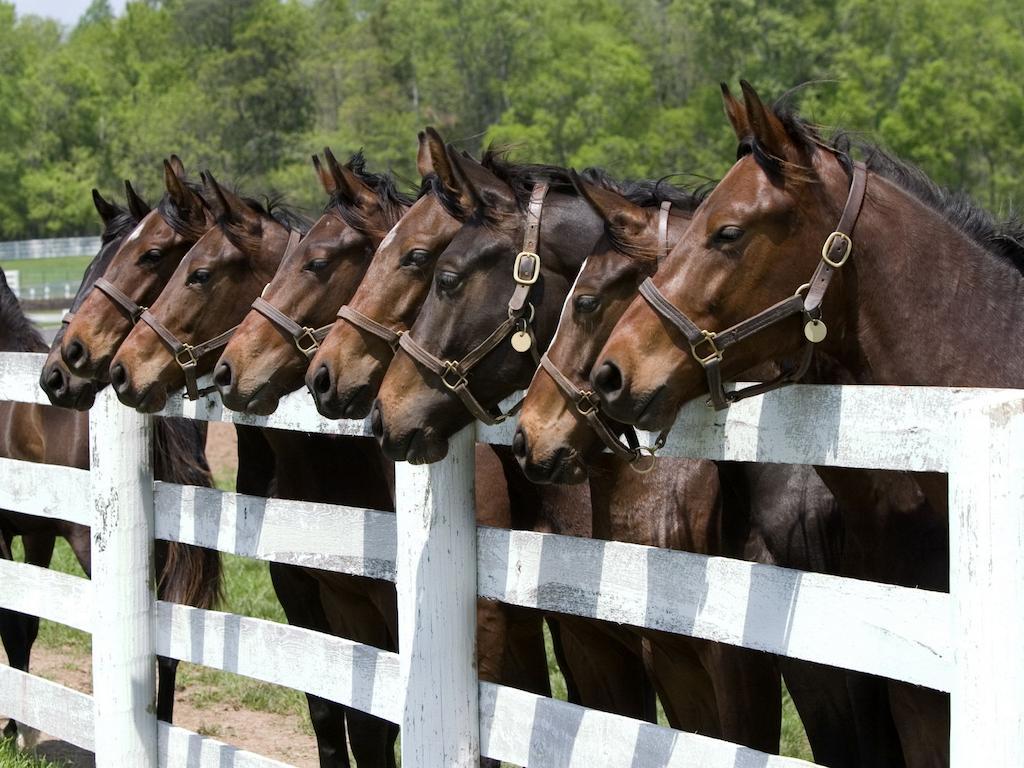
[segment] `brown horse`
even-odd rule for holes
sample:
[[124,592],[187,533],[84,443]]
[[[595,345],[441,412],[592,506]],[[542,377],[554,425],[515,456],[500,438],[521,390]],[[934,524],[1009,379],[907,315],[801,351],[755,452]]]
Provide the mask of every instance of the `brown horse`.
[[[558,330],[525,399],[513,448],[529,477],[541,482],[578,482],[590,475],[592,497],[609,500],[600,508],[605,520],[594,529],[603,538],[730,556],[810,570],[839,572],[842,551],[839,519],[832,496],[809,468],[768,465],[721,465],[714,478],[721,481],[723,502],[720,527],[709,536],[706,525],[693,526],[691,518],[706,519],[689,489],[708,463],[661,458],[651,473],[641,478],[631,472],[623,457],[645,464],[643,455],[635,459],[617,444],[620,426],[603,419],[586,382],[591,368],[610,332],[636,294],[642,280],[656,271],[659,262],[688,225],[698,199],[673,193],[665,183],[628,190],[630,199],[611,189],[578,181],[578,186],[605,222],[606,234],[581,271],[564,306]],[[871,683],[865,676],[779,658],[787,684],[802,718],[817,762],[832,766],[894,763],[882,750],[893,730],[886,706],[879,708],[853,690]],[[712,656],[704,671],[691,676],[684,690],[712,689],[697,702],[716,703],[724,710],[720,721],[705,715],[721,735],[731,739],[729,716],[741,714],[733,691],[715,679],[721,659]],[[708,647],[678,638],[673,658],[700,657]],[[618,457],[600,452],[610,446]]]
[[[195,366],[187,370],[169,341],[201,347],[203,339],[227,339],[274,274],[299,223],[292,218],[224,190],[209,173],[205,174],[208,196],[216,213],[217,225],[204,234],[183,259],[154,304],[118,350],[111,365],[111,381],[123,401],[145,410],[162,407],[169,391],[214,368],[218,347],[195,353]],[[353,438],[263,430],[274,456],[275,496],[387,510],[393,509],[389,468],[370,441]],[[271,563],[270,569],[275,588],[290,623],[392,650],[397,646],[397,631],[385,619],[396,614],[394,585],[343,575]],[[323,766],[347,766],[346,723],[353,753],[360,765],[393,765],[397,727],[361,712],[313,697],[308,698]],[[349,170],[360,172],[356,162]]]
[[[166,193],[156,209],[143,216],[138,225],[127,237],[103,273],[105,289],[91,291],[82,302],[64,333],[61,351],[65,363],[77,376],[107,381],[110,360],[136,323],[141,309],[153,302],[186,252],[214,223],[211,211],[196,187],[187,182],[183,165],[175,154],[163,162]],[[123,296],[134,296],[132,305],[122,301]]]
[[[471,203],[440,136],[429,127],[420,137],[419,165],[425,191],[381,244],[346,313],[338,312],[340,317],[312,363],[306,380],[318,396],[318,407],[327,415],[364,416],[392,357],[395,337],[413,324],[432,281],[436,258],[463,224],[459,217]],[[592,623],[572,617],[558,620],[548,616],[555,652],[566,680],[570,701],[645,718],[653,715],[653,693],[636,683],[644,677],[638,646],[623,656],[620,639],[607,637]],[[590,536],[590,500],[585,489],[540,488],[528,482],[507,447],[477,445],[478,491],[478,520],[491,525]],[[520,630],[520,639],[510,638],[509,647],[532,648],[538,628],[536,614],[506,606],[503,611]],[[467,157],[460,158],[463,169],[484,181],[491,172]],[[502,488],[508,488],[508,511],[495,515],[492,510]],[[546,675],[530,684],[528,675],[513,684],[542,692],[547,683]],[[497,680],[500,671],[481,657],[481,678]],[[504,679],[513,680],[532,664],[526,656],[516,670],[506,672]],[[498,477],[492,466],[497,457],[505,478]]]
[[[494,174],[460,182],[472,204],[465,223],[439,258],[435,276],[436,292],[430,295],[401,347],[422,367],[401,368],[402,352],[389,369],[381,389],[379,419],[385,447],[393,411],[429,435],[422,455],[414,434],[405,443],[410,459],[427,460],[443,455],[444,439],[471,418],[488,409],[532,375],[537,362],[527,351],[505,347],[500,314],[515,318],[517,295],[530,303],[522,317],[532,342],[542,348],[552,332],[561,304],[582,263],[605,229],[565,173],[553,168],[507,168],[502,169],[511,183]],[[763,654],[658,633],[589,626],[596,642],[599,634],[618,642],[618,656],[645,661],[673,727],[726,737],[765,751],[777,751],[780,725],[780,682],[772,660]],[[663,473],[646,487],[628,471],[596,479],[588,497],[593,506],[593,536],[631,539],[640,530],[649,531],[647,543],[672,544],[704,553],[720,549],[722,502],[714,463],[690,463],[685,477],[673,478]],[[409,336],[442,351],[429,353],[442,359],[481,361],[458,370],[473,389],[473,401],[424,391],[434,371],[417,348],[405,346]],[[686,498],[687,513],[668,521],[664,511],[671,498]],[[540,263],[528,276],[514,271],[524,260],[519,251],[532,255]],[[656,542],[648,526],[651,519],[663,520],[669,530]],[[543,205],[538,205],[537,182],[550,187]],[[609,685],[615,680],[612,662],[602,670]],[[499,339],[503,346],[476,346],[484,338]],[[686,199],[683,210],[691,212],[697,201]],[[563,619],[574,630],[585,622]],[[398,440],[389,450],[398,450],[404,443]],[[404,391],[405,400],[399,401],[396,392]]]
[[[1020,230],[999,224],[958,196],[943,192],[914,169],[868,146],[866,166],[856,167],[842,138],[826,143],[813,128],[789,112],[767,108],[745,81],[741,103],[723,86],[726,110],[740,143],[740,158],[709,198],[655,279],[647,297],[634,300],[606,344],[590,377],[606,409],[617,418],[658,428],[669,425],[682,404],[707,392],[704,366],[693,358],[676,314],[685,316],[700,329],[718,331],[733,327],[795,293],[792,310],[756,334],[716,349],[722,378],[736,378],[753,365],[818,350],[814,380],[830,383],[925,384],[951,386],[1017,386],[1021,354],[996,344],[964,357],[956,340],[1000,328],[1008,339],[1016,322],[1022,260]],[[857,510],[843,516],[852,557],[850,576],[941,590],[948,589],[945,480],[931,476],[830,469],[819,472],[845,509]],[[948,764],[948,697],[936,692],[890,682],[889,694],[908,765]],[[698,352],[709,361],[710,345],[701,344]]]
[[[6,402],[0,403],[0,453],[3,457],[89,469],[88,419],[85,414],[58,408]],[[157,589],[159,598],[203,608],[215,607],[221,592],[220,554],[209,550],[174,543],[156,542]],[[66,538],[87,576],[91,569],[91,547],[89,527],[57,519],[36,517],[0,510],[0,554],[10,559],[12,538],[22,536],[26,562],[45,567],[49,565],[56,537]],[[183,420],[162,420],[157,425],[154,454],[156,479],[183,484],[207,486],[211,483],[203,451],[204,433],[194,424]],[[37,352],[46,350],[44,341],[22,312],[0,271],[0,351]],[[0,610],[0,633],[11,665],[27,672],[31,648],[38,632],[39,618]],[[177,660],[159,657],[158,718],[169,722],[172,718]],[[117,231],[119,221],[129,225],[130,215],[110,205],[106,234]],[[13,721],[8,726],[8,734],[17,728]],[[31,728],[20,735],[31,739]],[[102,247],[97,261],[105,254]]]
[[130,182],[125,181],[125,189],[129,207],[125,209],[104,199],[96,189],[92,190],[93,202],[103,223],[100,251],[87,267],[78,290],[51,345],[40,376],[40,385],[52,404],[59,407],[87,410],[92,407],[100,382],[73,374],[61,357],[62,340],[69,324],[87,297],[97,279],[102,276],[127,236],[150,211],[149,207],[134,190]]

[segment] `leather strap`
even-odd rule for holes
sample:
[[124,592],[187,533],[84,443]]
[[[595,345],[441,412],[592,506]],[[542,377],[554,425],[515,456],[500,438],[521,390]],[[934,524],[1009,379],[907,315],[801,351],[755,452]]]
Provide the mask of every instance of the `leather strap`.
[[337,313],[337,317],[345,320],[358,328],[382,339],[394,350],[398,348],[400,338],[405,331],[395,331],[375,321],[371,318],[348,305],[343,305]]
[[[530,336],[530,351],[535,363],[541,364],[532,323],[535,308],[528,301],[532,287],[540,276],[541,260],[537,252],[543,203],[549,187],[547,183],[539,183],[533,187],[527,213],[527,219],[522,252],[517,255],[513,267],[513,275],[516,285],[508,304],[508,318],[460,360],[443,360],[430,352],[408,332],[396,334],[398,346],[421,365],[439,376],[444,386],[454,393],[477,419],[489,425],[501,423],[518,412],[522,406],[522,399],[507,411],[485,408],[469,390],[468,374],[488,354],[513,333],[522,332]],[[353,322],[353,317],[368,319],[353,310],[349,309],[345,318]],[[355,324],[376,334],[356,319]]]
[[669,217],[672,204],[671,201],[666,200],[661,202],[659,214],[658,236],[660,248],[662,253],[667,255],[669,250],[668,237],[668,231]]
[[216,390],[215,386],[211,385],[201,390],[198,388],[196,371],[199,361],[206,355],[225,346],[239,326],[237,325],[198,345],[194,345],[181,341],[147,309],[139,318],[152,328],[171,352],[175,360],[185,375],[187,398],[196,401],[200,396]]
[[108,280],[103,277],[99,277],[94,283],[93,288],[98,290],[110,299],[116,306],[122,310],[134,326],[137,323],[143,313],[147,308],[138,304]]
[[709,390],[708,404],[719,410],[727,408],[731,403],[781,387],[799,380],[808,371],[815,343],[806,340],[797,366],[768,381],[729,393],[725,392],[721,370],[722,355],[727,348],[794,315],[803,315],[807,322],[820,320],[822,301],[832,278],[848,259],[853,249],[852,233],[860,213],[866,189],[867,170],[861,162],[854,165],[850,189],[837,229],[829,235],[822,247],[821,258],[809,283],[797,289],[795,294],[723,331],[713,332],[701,329],[667,299],[649,277],[640,285],[640,293],[656,313],[676,327],[688,341],[692,357],[704,368]]
[[61,320],[62,325],[68,325],[74,320],[75,313],[69,311],[64,314]]

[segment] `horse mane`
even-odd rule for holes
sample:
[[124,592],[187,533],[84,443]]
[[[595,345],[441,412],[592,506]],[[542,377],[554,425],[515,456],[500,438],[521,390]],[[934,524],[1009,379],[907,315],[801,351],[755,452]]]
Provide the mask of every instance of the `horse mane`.
[[[782,123],[789,137],[810,153],[816,148],[833,152],[848,174],[852,174],[854,152],[863,157],[866,168],[890,181],[947,220],[969,239],[984,250],[1008,261],[1020,271],[1024,272],[1024,223],[1018,215],[1012,215],[1005,221],[1000,221],[970,198],[967,192],[940,186],[918,167],[893,155],[873,142],[851,140],[848,133],[840,129],[828,140],[823,139],[819,127],[801,117],[791,108],[783,104],[784,97],[772,107],[773,113]],[[779,159],[772,157],[754,138],[740,142],[740,154],[750,150],[757,161],[768,173],[777,173],[782,170]]]
[[4,271],[0,268],[0,338],[6,337],[7,342],[12,348],[4,351],[29,352],[36,352],[47,351],[48,347],[39,331],[23,311],[19,301],[8,284]]
[[262,200],[246,196],[241,196],[242,201],[262,216],[272,219],[290,232],[297,231],[303,235],[307,233],[312,223],[306,216],[283,202],[283,196],[277,193],[268,196],[264,196]]
[[117,210],[113,217],[106,221],[101,236],[101,244],[105,245],[116,239],[125,237],[140,223],[128,209],[116,203],[110,203]]
[[[384,219],[386,229],[393,227],[417,198],[423,194],[426,186],[422,186],[418,195],[414,197],[399,190],[394,176],[390,173],[374,173],[367,170],[364,152],[360,150],[353,154],[345,165],[368,187],[377,195]],[[347,225],[363,233],[373,233],[378,227],[366,218],[363,211],[357,206],[349,205],[341,196],[340,191],[335,191],[330,197],[324,209],[325,213],[335,211]]]
[[[183,215],[169,194],[165,192],[157,206],[158,212],[168,225],[181,236],[196,242],[206,231],[205,222],[198,222]],[[205,207],[208,207],[200,184],[186,181],[185,186],[195,194]]]

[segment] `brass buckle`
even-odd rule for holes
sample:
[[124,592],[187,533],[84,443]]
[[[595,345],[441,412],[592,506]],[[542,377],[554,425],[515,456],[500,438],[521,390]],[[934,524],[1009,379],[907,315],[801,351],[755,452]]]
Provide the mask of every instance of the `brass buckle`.
[[[449,389],[453,391],[460,387],[465,386],[468,382],[467,378],[462,374],[458,368],[458,362],[448,361],[444,361],[444,366],[440,375],[442,383]],[[449,381],[448,376],[453,373],[458,377],[454,383]]]
[[[706,367],[707,364],[714,360],[722,360],[722,353],[717,347],[714,341],[717,333],[706,330],[701,330],[702,338],[695,342],[691,342],[690,345],[692,354],[698,363]],[[697,346],[706,343],[710,346],[711,350],[707,355],[702,356],[698,351]]]
[[580,415],[586,416],[598,410],[599,404],[594,398],[594,392],[589,390],[584,390],[576,397],[575,406]]
[[[194,347],[189,344],[183,344],[182,348],[175,353],[175,360],[183,370],[196,367],[198,360],[194,352]],[[182,359],[182,354],[187,354],[188,358],[184,362]]]
[[[539,255],[535,253],[527,251],[521,251],[516,257],[513,269],[513,275],[516,282],[521,285],[532,285],[536,283],[539,277],[541,266],[541,261]],[[534,267],[531,275],[527,277],[521,277],[521,269],[523,262],[528,258],[534,260]]]
[[[307,327],[303,327],[300,335],[295,338],[295,344],[299,352],[306,357],[310,357],[319,347],[319,342],[316,338],[314,329]],[[303,341],[309,341],[308,346],[303,346]]]
[[[822,247],[821,255],[823,260],[830,266],[837,269],[843,266],[847,260],[852,250],[852,241],[850,237],[844,233],[837,231],[833,231],[828,237]],[[834,261],[828,256],[832,246],[837,240],[842,240],[844,245],[842,256],[837,260]]]

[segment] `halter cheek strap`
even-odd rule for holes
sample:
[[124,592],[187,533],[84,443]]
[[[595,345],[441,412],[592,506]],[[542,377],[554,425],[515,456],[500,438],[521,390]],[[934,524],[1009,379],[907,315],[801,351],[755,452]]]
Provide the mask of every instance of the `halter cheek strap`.
[[530,351],[535,363],[540,363],[533,326],[534,308],[528,300],[533,286],[540,276],[541,261],[537,251],[543,203],[548,190],[547,183],[539,183],[533,188],[527,214],[527,223],[523,249],[517,256],[513,268],[513,275],[516,285],[508,302],[508,318],[460,360],[444,360],[430,352],[407,332],[398,336],[398,345],[421,365],[437,375],[445,387],[454,393],[477,419],[489,425],[501,423],[518,412],[522,406],[522,399],[506,412],[484,407],[470,391],[468,375],[477,364],[509,336],[523,334],[530,344],[521,351]]
[[[834,275],[846,262],[853,250],[852,233],[861,210],[865,193],[867,172],[863,164],[858,162],[854,164],[849,193],[838,225],[825,241],[821,250],[821,257],[809,282],[799,287],[794,294],[757,314],[723,331],[713,332],[699,327],[665,297],[649,277],[640,285],[640,293],[655,312],[676,327],[688,341],[692,358],[704,368],[709,390],[708,405],[719,411],[740,400],[764,393],[797,381],[805,374],[809,366],[815,345],[825,338],[825,326],[821,319],[821,309],[825,294]],[[798,365],[768,381],[727,393],[724,388],[721,364],[725,349],[795,315],[803,315],[805,340]]]
[[103,294],[123,312],[133,325],[137,324],[141,316],[148,308],[138,304],[106,278],[100,276],[94,283],[93,288],[99,291]]
[[[572,403],[579,415],[584,418],[609,450],[615,455],[627,461],[633,469],[641,473],[647,473],[653,469],[655,453],[664,446],[667,432],[663,432],[652,446],[640,446],[636,430],[631,426],[611,425],[601,416],[599,399],[592,390],[580,388],[551,361],[546,353],[539,363],[568,401]],[[671,201],[662,201],[659,212],[658,239],[661,252],[667,254],[669,250],[668,237],[669,216],[672,205]],[[625,438],[626,445],[619,438],[619,432]],[[645,456],[649,458],[649,462],[641,462]]]

